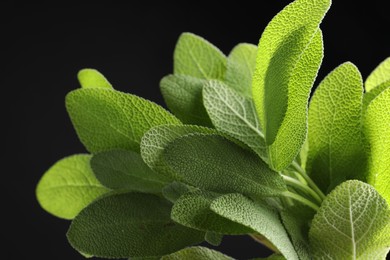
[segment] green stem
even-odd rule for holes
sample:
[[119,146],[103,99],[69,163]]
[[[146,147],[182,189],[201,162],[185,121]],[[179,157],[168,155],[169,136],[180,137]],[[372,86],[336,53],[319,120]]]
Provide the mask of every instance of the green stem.
[[325,195],[318,187],[313,181],[300,166],[296,161],[293,161],[292,165],[298,172],[306,181],[313,190],[318,194],[322,201],[323,200],[324,200],[326,196]]
[[297,194],[293,193],[289,191],[283,192],[283,194],[286,197],[288,197],[300,202],[310,207],[316,211],[318,211],[319,207],[319,206],[315,204],[311,201]]
[[322,203],[322,200],[319,195],[308,186],[293,178],[282,174],[282,176],[286,183],[300,190],[309,194],[320,203]]

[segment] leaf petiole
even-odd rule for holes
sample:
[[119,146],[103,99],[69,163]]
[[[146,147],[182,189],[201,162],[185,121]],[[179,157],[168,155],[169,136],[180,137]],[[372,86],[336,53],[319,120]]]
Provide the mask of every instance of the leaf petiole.
[[286,197],[293,199],[302,203],[310,207],[316,211],[318,211],[319,208],[320,207],[311,201],[299,195],[289,191],[285,191],[287,192],[283,192],[282,195],[284,195]]
[[314,182],[306,173],[296,161],[293,161],[291,165],[296,169],[298,173],[302,176],[313,190],[318,194],[322,201],[323,200],[324,200],[326,196],[325,195],[318,187]]
[[308,186],[293,178],[282,174],[282,176],[285,182],[293,187],[294,187],[311,195],[317,202],[322,203],[322,200],[318,194]]

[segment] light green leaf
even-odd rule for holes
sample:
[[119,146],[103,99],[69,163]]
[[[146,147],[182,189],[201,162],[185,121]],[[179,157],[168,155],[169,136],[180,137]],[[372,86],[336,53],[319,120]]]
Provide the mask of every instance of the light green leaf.
[[220,136],[214,135],[192,134],[177,139],[172,142],[165,148],[164,153],[166,162],[178,175],[183,182],[205,190],[220,193],[230,193],[237,192],[254,197],[279,196],[282,192],[286,191],[286,187],[281,175],[273,171],[259,158],[253,153],[240,147],[232,142]]
[[252,44],[245,43],[241,43],[236,46],[232,50],[228,57],[226,74],[225,79],[226,84],[240,93],[248,97],[252,97],[252,79],[256,64],[257,46]]
[[96,201],[83,210],[73,221],[67,234],[69,241],[78,251],[99,257],[112,258],[143,257],[159,256],[171,253],[187,246],[201,242],[204,236],[204,232],[199,232],[188,228],[177,225],[170,219],[171,204],[167,201],[155,195],[138,193],[124,193],[108,196]]
[[203,105],[202,94],[203,85],[207,82],[206,80],[184,75],[168,75],[161,80],[160,85],[161,92],[168,107],[183,123],[207,126],[212,126],[210,119]]
[[217,81],[210,81],[203,87],[203,101],[207,111],[216,129],[229,135],[241,141],[246,144],[251,148],[265,161],[267,161],[267,157],[266,146],[264,140],[264,136],[260,128],[254,105],[252,100],[241,95],[229,88],[221,82]]
[[307,170],[311,177],[320,188],[324,191],[329,191],[342,182],[347,179],[365,179],[364,175],[366,162],[362,139],[361,122],[363,86],[361,75],[356,66],[347,61],[331,72],[320,84],[316,90],[310,102],[309,115],[309,128],[308,137],[309,149],[307,163]]
[[368,183],[374,186],[377,190],[386,200],[390,205],[390,88],[387,88],[372,101],[368,106],[363,120],[365,136],[369,144],[370,148],[369,170]]
[[224,80],[226,68],[227,58],[219,49],[201,37],[190,33],[183,33],[180,37],[175,48],[174,55],[174,74],[181,75],[186,75],[204,79],[217,79]]
[[263,33],[259,43],[256,68],[253,80],[253,96],[260,122],[265,135],[266,142],[269,146],[268,150],[271,167],[277,170],[285,169],[296,157],[306,137],[307,119],[307,105],[311,87],[317,75],[323,56],[322,33],[318,26],[330,6],[331,0],[296,0],[281,11],[268,25]]
[[205,241],[211,245],[215,246],[219,246],[221,244],[223,237],[223,236],[224,235],[220,234],[214,232],[208,231],[205,234]]
[[83,69],[79,71],[77,76],[80,84],[82,88],[104,88],[113,89],[112,85],[109,82],[100,72],[94,69]]
[[375,68],[371,73],[366,80],[365,85],[365,89],[367,93],[383,83],[390,80],[390,57],[388,57]]
[[98,180],[95,177],[90,167],[90,155],[82,155],[81,154],[67,157],[55,163],[43,176],[37,186],[36,195],[41,206],[50,213],[58,217],[68,219],[72,219],[85,207],[98,197],[108,192],[109,190],[100,184]]
[[191,125],[161,125],[153,128],[146,132],[141,141],[141,155],[146,164],[152,169],[168,177],[171,177],[179,181],[179,176],[167,165],[163,156],[163,152],[165,148],[169,143],[177,138],[188,134],[195,133],[215,133],[215,130],[208,128]]
[[373,89],[368,92],[365,93],[363,97],[363,112],[364,114],[366,110],[371,101],[375,99],[381,92],[388,88],[390,88],[390,80],[383,83],[382,83]]
[[299,259],[291,242],[288,235],[281,222],[277,213],[269,208],[265,205],[253,201],[240,194],[228,194],[218,198],[211,203],[211,210],[220,215],[235,222],[243,225],[262,235],[267,239],[289,260]]
[[156,173],[146,165],[139,154],[132,151],[120,150],[111,150],[95,154],[91,160],[91,166],[98,180],[105,186],[112,189],[120,189],[150,193],[161,193],[162,189],[170,180],[164,176]]
[[210,206],[213,200],[217,198],[219,195],[214,193],[203,191],[196,191],[198,192],[188,193],[180,197],[175,203],[172,209],[171,218],[176,222],[184,226],[185,226],[203,231],[210,231],[222,234],[238,235],[250,233],[251,229],[231,221],[217,214],[210,210]]
[[160,259],[163,260],[215,260],[234,260],[234,259],[223,254],[217,251],[203,247],[197,246],[199,247],[191,247],[183,249],[170,255],[164,256]]
[[347,181],[338,186],[327,196],[314,218],[310,229],[309,236],[312,249],[312,254],[314,259],[385,259],[387,251],[389,250],[390,232],[390,210],[386,202],[372,186],[359,181],[354,180]]
[[155,126],[166,124],[181,124],[179,120],[158,105],[139,97],[113,90],[92,88],[74,90],[68,94],[66,98],[66,107],[78,135],[81,141],[90,152],[95,153],[102,151],[116,149],[121,149],[132,150],[138,152],[141,138],[146,131]]

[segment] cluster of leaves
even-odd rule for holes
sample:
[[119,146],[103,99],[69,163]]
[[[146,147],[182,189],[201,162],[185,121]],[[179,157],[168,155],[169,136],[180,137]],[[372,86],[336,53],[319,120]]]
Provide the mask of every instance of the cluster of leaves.
[[217,246],[224,235],[238,235],[247,234],[276,252],[271,259],[384,259],[390,247],[390,69],[390,57],[381,63],[364,82],[358,70],[350,61],[340,65],[319,84],[309,104],[309,95],[323,57],[322,35],[319,25],[330,5],[330,0],[296,0],[279,13],[267,26],[257,46],[245,43],[237,45],[227,57],[213,45],[196,35],[185,33],[180,36],[174,54],[174,73],[161,80],[161,92],[172,114],[156,104],[133,95],[115,91],[103,75],[92,69],[81,70],[78,76],[82,88],[69,93],[66,98],[66,106],[79,138],[90,154],[73,155],[57,162],[45,173],[37,187],[37,197],[43,208],[59,217],[73,220],[67,235],[71,245],[83,255],[111,258],[156,259],[233,259],[218,252],[195,245],[205,241]]

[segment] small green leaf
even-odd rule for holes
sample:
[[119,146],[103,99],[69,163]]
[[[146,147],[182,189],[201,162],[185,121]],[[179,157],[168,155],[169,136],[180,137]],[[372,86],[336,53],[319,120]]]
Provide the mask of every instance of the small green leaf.
[[240,147],[232,142],[220,136],[214,135],[192,134],[176,139],[167,146],[164,151],[165,159],[168,164],[178,175],[181,180],[190,185],[209,191],[220,193],[230,193],[237,192],[256,197],[273,196],[279,196],[282,192],[286,191],[286,186],[280,174],[271,170],[264,162],[253,153]]
[[262,235],[267,239],[289,260],[299,260],[298,256],[289,238],[289,237],[280,220],[278,214],[267,206],[251,200],[240,194],[228,194],[218,198],[211,203],[211,210],[220,215],[235,222],[243,225]]
[[361,125],[361,121],[363,90],[363,85],[360,73],[356,66],[347,61],[331,72],[320,84],[316,90],[310,102],[309,115],[309,126],[308,137],[309,149],[307,163],[307,170],[311,177],[320,188],[326,192],[331,190],[336,186],[347,179],[357,179],[364,180],[366,160],[366,156],[364,152]]
[[197,246],[199,247],[192,247],[186,248],[172,254],[165,256],[162,257],[161,260],[234,260],[234,259],[223,254],[217,251],[203,247]]
[[278,170],[284,169],[293,161],[300,150],[306,136],[307,118],[307,105],[311,87],[315,79],[323,57],[322,34],[318,26],[329,8],[331,0],[315,0],[311,1],[301,0],[296,0],[282,10],[268,25],[264,31],[259,43],[256,68],[253,81],[253,96],[260,122],[265,135],[266,142],[269,146],[269,159],[271,168]]
[[386,200],[390,205],[390,88],[388,88],[380,94],[369,104],[365,113],[363,121],[364,133],[370,147],[369,171],[368,182],[376,188],[376,189]]
[[224,235],[220,234],[214,232],[208,231],[205,234],[205,241],[211,245],[215,246],[219,246],[221,244],[223,237],[223,236]]
[[98,180],[105,186],[111,189],[121,189],[150,193],[161,193],[162,189],[170,180],[163,176],[152,171],[144,162],[139,154],[132,151],[120,150],[111,150],[95,154],[91,160],[91,166]]
[[366,111],[367,107],[371,102],[373,100],[383,91],[388,88],[390,88],[390,80],[387,81],[382,83],[373,89],[368,92],[365,93],[363,97],[363,113]]
[[372,186],[359,181],[354,180],[347,181],[338,186],[327,196],[314,218],[310,229],[309,236],[312,249],[312,255],[314,259],[385,259],[389,249],[390,233],[390,210],[386,202]]
[[204,79],[215,79],[224,80],[226,68],[227,58],[219,49],[201,37],[190,33],[183,33],[179,38],[174,53],[174,74],[181,75],[186,75]]
[[188,192],[192,192],[196,190],[198,190],[197,189],[180,182],[175,181],[167,185],[162,189],[162,193],[165,198],[173,203],[175,203],[180,197]]
[[161,80],[160,85],[161,92],[168,107],[183,123],[207,126],[212,126],[210,119],[203,105],[202,94],[203,85],[207,82],[206,80],[184,75],[168,75]]
[[68,219],[73,219],[78,213],[95,199],[109,191],[108,189],[101,185],[94,175],[90,167],[90,155],[74,155],[65,158],[55,163],[43,176],[37,186],[36,195],[40,204],[45,210],[58,217]]
[[226,74],[225,77],[225,83],[238,92],[248,97],[252,97],[252,79],[256,64],[257,46],[252,44],[245,43],[241,43],[236,46],[232,50],[228,57]]
[[77,133],[81,141],[90,152],[94,153],[107,150],[118,149],[132,150],[138,152],[141,138],[146,131],[155,126],[166,124],[181,124],[179,120],[158,105],[139,97],[113,90],[92,88],[74,90],[68,94],[66,98],[66,103],[67,109]]
[[109,82],[100,72],[94,69],[83,69],[79,71],[77,76],[80,84],[82,88],[104,88],[113,89],[112,85]]
[[238,235],[250,233],[252,231],[246,227],[231,221],[217,214],[210,210],[210,206],[213,200],[217,198],[219,195],[214,193],[202,191],[196,191],[198,192],[188,193],[180,197],[175,203],[172,209],[171,218],[178,223],[185,226],[203,231],[210,231],[222,234]]
[[163,125],[161,126],[155,127],[146,132],[141,141],[141,155],[146,164],[152,169],[168,177],[171,177],[177,180],[180,179],[175,172],[167,165],[163,156],[163,152],[165,148],[169,143],[177,138],[188,134],[195,133],[215,133],[215,130],[208,128],[198,126],[190,125]]
[[366,80],[365,85],[366,92],[368,92],[372,90],[383,83],[390,80],[390,57],[388,57],[376,67],[368,77]]
[[165,200],[157,196],[151,194],[131,193],[123,193],[104,197],[96,201],[83,210],[73,221],[67,234],[69,241],[78,251],[99,257],[112,258],[144,257],[159,256],[171,253],[181,249],[187,246],[201,242],[204,237],[204,233],[174,224],[170,218],[171,204]]
[[216,129],[229,135],[241,141],[246,144],[251,148],[265,161],[267,161],[267,152],[263,134],[260,128],[254,105],[252,100],[241,95],[231,89],[221,82],[217,81],[210,81],[203,87],[203,101],[207,111]]

